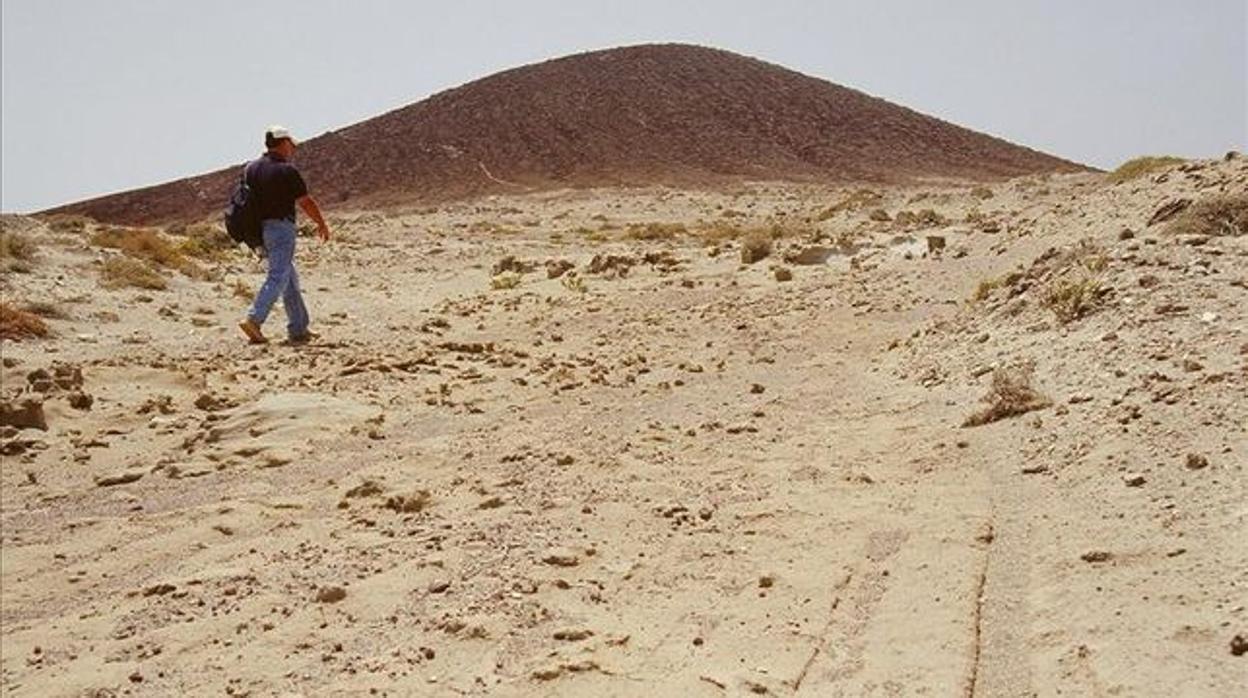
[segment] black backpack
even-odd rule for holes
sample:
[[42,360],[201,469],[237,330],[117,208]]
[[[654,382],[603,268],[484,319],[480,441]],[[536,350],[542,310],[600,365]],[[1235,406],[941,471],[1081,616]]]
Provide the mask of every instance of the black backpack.
[[234,241],[245,244],[252,249],[263,248],[262,225],[259,214],[259,205],[255,193],[248,184],[249,174],[254,162],[244,167],[240,180],[232,192],[224,213],[224,220],[227,233]]

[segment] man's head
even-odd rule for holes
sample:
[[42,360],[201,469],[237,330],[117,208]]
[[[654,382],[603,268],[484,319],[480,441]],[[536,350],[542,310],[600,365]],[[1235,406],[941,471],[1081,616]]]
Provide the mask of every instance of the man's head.
[[279,125],[273,125],[266,130],[265,137],[265,145],[268,150],[277,154],[283,158],[288,159],[293,156],[297,145],[296,141],[287,128]]

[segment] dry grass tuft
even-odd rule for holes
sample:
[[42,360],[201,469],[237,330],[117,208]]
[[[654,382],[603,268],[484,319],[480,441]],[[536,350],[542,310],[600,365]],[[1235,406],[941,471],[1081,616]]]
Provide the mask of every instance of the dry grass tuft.
[[251,300],[254,296],[254,292],[250,285],[241,279],[235,279],[230,285],[231,292],[233,297],[247,300]]
[[1126,161],[1106,176],[1111,183],[1121,183],[1136,179],[1185,161],[1181,158],[1170,156],[1143,156]]
[[987,406],[967,417],[962,426],[967,427],[979,426],[1047,407],[1051,404],[1051,400],[1036,390],[1032,385],[1034,366],[1030,364],[1020,366],[1001,368],[994,371],[991,386],[988,393],[983,399]]
[[588,287],[583,277],[579,276],[574,272],[570,272],[562,276],[561,281],[562,285],[569,290],[579,293],[587,293]]
[[929,228],[942,226],[948,223],[947,219],[933,209],[927,208],[917,212],[906,210],[898,212],[892,221],[898,228],[913,229]]
[[173,243],[154,229],[146,228],[126,228],[109,226],[98,230],[91,238],[90,242],[94,245],[118,250],[131,257],[149,262],[159,267],[174,269],[194,278],[203,278],[205,273],[187,254],[180,246]]
[[842,212],[850,212],[876,206],[883,200],[883,196],[878,192],[868,189],[859,189],[835,204],[817,214],[816,219],[823,222]]
[[146,263],[138,259],[124,256],[114,256],[104,261],[101,274],[102,284],[108,288],[119,288],[132,287],[155,290],[162,290],[167,288],[167,282],[161,274]]
[[504,290],[516,288],[521,284],[522,277],[519,273],[512,271],[504,271],[493,276],[490,283],[493,290]]
[[33,260],[38,255],[38,245],[28,237],[20,233],[0,230],[0,259],[13,259],[27,261]]
[[670,240],[678,236],[689,234],[684,224],[676,223],[649,223],[647,224],[635,224],[628,226],[625,235],[628,239],[643,241]]
[[1248,194],[1222,196],[1200,200],[1187,207],[1168,223],[1165,232],[1176,235],[1237,236],[1248,234]]
[[0,302],[0,339],[15,341],[30,338],[42,338],[48,336],[49,330],[45,322],[38,316],[20,309],[16,308],[5,302]]
[[1048,287],[1041,299],[1041,305],[1053,311],[1060,323],[1068,323],[1091,314],[1099,305],[1106,291],[1098,279],[1087,278],[1078,280],[1062,279],[1056,281]]
[[176,245],[175,250],[183,255],[213,262],[221,262],[228,258],[229,254],[237,249],[237,244],[229,236],[221,226],[201,223],[189,225],[181,229],[179,233],[184,239]]
[[54,214],[43,219],[46,225],[52,230],[59,233],[73,233],[80,234],[86,232],[96,221],[86,216],[71,214]]
[[48,301],[31,301],[24,304],[21,309],[24,311],[45,319],[51,319],[66,320],[71,317],[63,308],[55,303]]

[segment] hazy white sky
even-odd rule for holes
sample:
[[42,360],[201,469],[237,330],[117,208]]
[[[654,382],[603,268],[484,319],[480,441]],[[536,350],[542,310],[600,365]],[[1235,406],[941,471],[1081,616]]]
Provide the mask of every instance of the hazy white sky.
[[802,1],[796,0],[685,2],[675,0],[440,2],[389,0],[2,0],[2,168],[0,210],[25,211],[200,173],[242,161],[258,152],[264,124],[279,121],[306,137],[361,120],[504,68],[575,52],[634,43],[678,41],[709,45],[753,56],[851,87],[963,125],[1068,158],[1105,168],[1143,152],[1211,157],[1248,143],[1248,0],[952,0]]

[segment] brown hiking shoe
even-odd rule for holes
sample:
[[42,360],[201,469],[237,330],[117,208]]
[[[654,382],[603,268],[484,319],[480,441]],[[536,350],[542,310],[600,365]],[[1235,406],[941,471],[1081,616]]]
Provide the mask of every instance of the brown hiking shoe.
[[252,319],[248,318],[239,324],[240,329],[244,332],[251,344],[263,344],[269,342],[263,334],[260,327]]

